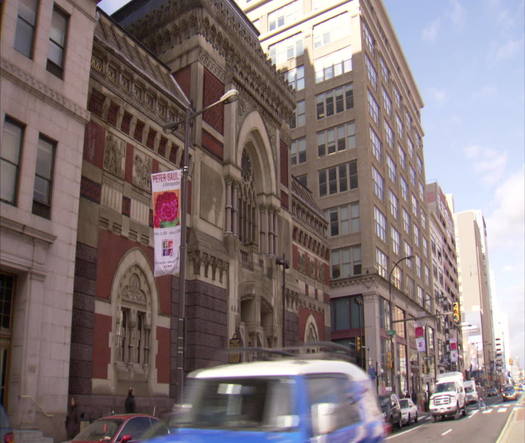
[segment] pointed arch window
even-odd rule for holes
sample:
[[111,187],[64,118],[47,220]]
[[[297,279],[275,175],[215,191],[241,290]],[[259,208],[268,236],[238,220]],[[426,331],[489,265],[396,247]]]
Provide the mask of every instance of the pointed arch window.
[[240,185],[240,190],[238,198],[238,215],[239,237],[242,244],[247,245],[252,245],[256,244],[256,210],[257,206],[256,201],[255,182],[253,170],[253,164],[248,152],[244,150],[241,161],[242,175],[242,181]]

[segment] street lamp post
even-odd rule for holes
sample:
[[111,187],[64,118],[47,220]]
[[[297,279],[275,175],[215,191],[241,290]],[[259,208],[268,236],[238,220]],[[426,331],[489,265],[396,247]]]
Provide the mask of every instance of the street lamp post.
[[289,264],[285,257],[284,252],[282,258],[276,258],[276,264],[282,267],[282,346],[285,347],[285,318],[286,308],[285,297],[286,293],[285,280],[285,271],[289,268]]
[[395,376],[395,372],[396,360],[394,340],[395,331],[393,328],[393,317],[392,294],[392,275],[394,271],[398,267],[401,262],[407,260],[411,260],[414,256],[410,255],[401,258],[396,261],[390,270],[388,277],[389,308],[389,329],[388,334],[390,338],[391,342],[391,350],[392,360],[391,377],[392,389],[393,391],[395,386],[394,380]]
[[173,133],[183,122],[184,126],[184,142],[182,164],[181,191],[181,228],[179,254],[179,314],[177,330],[177,353],[179,358],[177,370],[178,376],[178,398],[181,402],[184,391],[184,379],[186,336],[186,266],[187,226],[188,186],[189,164],[189,152],[192,142],[192,124],[195,119],[203,113],[221,103],[230,103],[238,98],[238,91],[235,89],[231,89],[222,95],[220,99],[198,111],[194,110],[189,100],[182,104],[184,108],[184,118],[179,120],[162,125],[162,129],[168,133]]

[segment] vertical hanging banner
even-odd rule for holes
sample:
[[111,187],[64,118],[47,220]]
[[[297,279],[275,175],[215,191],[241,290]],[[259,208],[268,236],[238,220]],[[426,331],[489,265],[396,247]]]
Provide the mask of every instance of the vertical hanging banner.
[[454,363],[456,363],[458,360],[458,355],[457,338],[451,338],[449,339],[450,353],[450,361]]
[[416,347],[419,353],[420,352],[425,352],[426,350],[425,336],[424,331],[424,327],[422,326],[416,326],[415,329]]
[[174,170],[151,174],[152,188],[153,221],[154,239],[154,273],[155,277],[174,274],[179,271],[180,263],[181,211],[180,199],[181,191],[181,184],[182,170]]

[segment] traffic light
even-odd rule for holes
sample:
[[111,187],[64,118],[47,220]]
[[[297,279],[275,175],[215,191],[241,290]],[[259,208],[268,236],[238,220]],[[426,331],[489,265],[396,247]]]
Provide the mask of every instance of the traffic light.
[[460,321],[460,316],[459,303],[457,302],[456,301],[453,305],[453,318],[454,322],[459,323]]
[[362,337],[358,336],[356,338],[356,351],[359,352],[361,351],[361,338]]

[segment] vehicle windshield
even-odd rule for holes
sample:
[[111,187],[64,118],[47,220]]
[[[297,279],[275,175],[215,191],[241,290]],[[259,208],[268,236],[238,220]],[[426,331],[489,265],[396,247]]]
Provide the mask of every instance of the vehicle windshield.
[[408,408],[410,407],[409,403],[407,399],[402,399],[401,398],[400,403],[401,408]]
[[247,429],[288,430],[298,425],[298,417],[294,415],[294,403],[293,399],[294,383],[293,378],[275,378],[252,377],[248,378],[191,379],[187,391],[186,406],[181,408],[180,412],[172,423],[179,427],[187,427],[225,429]]
[[92,441],[109,440],[113,438],[116,432],[117,432],[123,421],[124,420],[118,419],[110,419],[101,419],[94,422],[89,425],[74,438],[73,441]]
[[453,382],[445,382],[443,383],[438,383],[436,386],[436,391],[434,391],[438,393],[443,392],[455,391],[455,383]]

